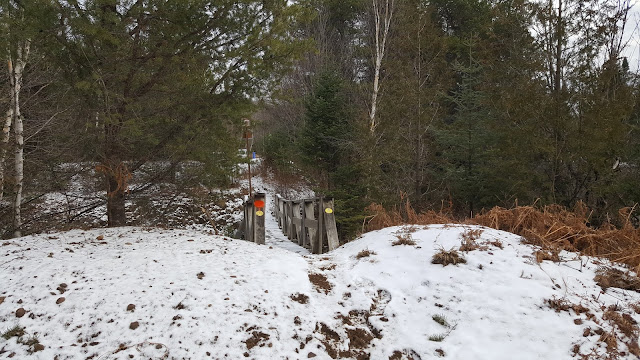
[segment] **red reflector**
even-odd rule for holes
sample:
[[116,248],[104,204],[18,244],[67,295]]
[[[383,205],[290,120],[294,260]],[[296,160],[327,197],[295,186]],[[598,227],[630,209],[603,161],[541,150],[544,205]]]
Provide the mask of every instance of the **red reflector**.
[[254,203],[255,207],[261,208],[265,206],[265,204],[263,200],[256,200]]

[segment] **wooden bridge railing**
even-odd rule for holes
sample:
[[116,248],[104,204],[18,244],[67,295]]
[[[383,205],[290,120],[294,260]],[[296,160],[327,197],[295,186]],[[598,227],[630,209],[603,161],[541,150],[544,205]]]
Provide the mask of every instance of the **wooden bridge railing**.
[[266,198],[265,193],[257,193],[252,197],[246,196],[243,206],[244,210],[244,215],[239,227],[240,237],[248,241],[254,242],[257,244],[265,244],[265,220]]
[[279,226],[283,232],[290,240],[295,241],[301,246],[311,248],[312,253],[317,254],[322,253],[326,238],[326,244],[329,251],[336,249],[339,245],[337,230],[334,211],[334,204],[333,200],[325,199],[321,197],[317,198],[296,200],[291,200],[283,199],[280,195],[276,195],[275,215]]

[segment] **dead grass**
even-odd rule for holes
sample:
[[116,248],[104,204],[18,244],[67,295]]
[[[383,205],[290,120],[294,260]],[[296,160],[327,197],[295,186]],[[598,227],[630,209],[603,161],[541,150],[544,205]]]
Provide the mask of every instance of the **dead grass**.
[[360,259],[371,256],[372,255],[377,255],[375,252],[367,249],[363,249],[365,250],[361,250],[356,256],[356,259]]
[[[423,225],[457,223],[480,225],[495,229],[506,231],[522,236],[525,242],[540,246],[548,251],[552,249],[578,252],[584,255],[601,257],[631,266],[636,272],[640,271],[640,229],[634,227],[631,221],[632,214],[638,211],[634,206],[620,209],[617,218],[598,228],[591,227],[589,222],[592,212],[585,204],[579,202],[572,210],[558,205],[538,206],[517,206],[511,209],[496,207],[480,213],[471,219],[458,220],[451,215],[451,206],[441,208],[438,212],[431,210],[419,214],[415,212],[407,200],[403,206],[387,210],[378,204],[371,204],[366,210],[371,214],[363,225],[363,230],[371,231],[387,227],[408,224]],[[473,247],[473,241],[462,239],[468,243],[468,248]]]
[[575,304],[570,302],[564,298],[559,299],[555,298],[545,300],[548,306],[553,309],[557,312],[573,310],[574,313],[578,315],[583,313],[590,314],[589,309],[579,304]]
[[396,241],[392,242],[392,246],[406,245],[411,246],[415,246],[416,244],[415,239],[414,241],[411,235],[412,234],[398,234],[400,235],[396,235],[397,239]]
[[462,263],[466,263],[466,259],[459,254],[456,250],[452,249],[448,251],[442,248],[437,253],[433,255],[432,260],[432,264],[441,264],[444,266],[451,264],[456,265]]
[[545,260],[549,260],[555,262],[560,262],[559,253],[556,248],[551,250],[552,251],[546,250],[540,250],[535,252],[535,255],[537,263],[541,263]]
[[604,290],[610,287],[613,287],[627,290],[640,291],[640,278],[634,274],[629,272],[624,272],[618,269],[612,268],[600,268],[596,271],[595,282]]
[[468,252],[476,250],[480,248],[480,245],[474,240],[467,239],[463,238],[461,241],[461,244],[459,248],[460,251]]

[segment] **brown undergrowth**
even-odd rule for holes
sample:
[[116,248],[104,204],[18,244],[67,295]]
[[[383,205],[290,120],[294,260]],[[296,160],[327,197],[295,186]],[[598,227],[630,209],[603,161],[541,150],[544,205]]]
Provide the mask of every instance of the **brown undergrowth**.
[[[511,209],[496,207],[480,213],[473,218],[461,220],[453,217],[450,211],[444,208],[437,212],[432,210],[417,214],[408,201],[402,208],[387,210],[378,204],[371,204],[367,209],[370,215],[362,230],[371,231],[391,226],[410,224],[424,225],[453,223],[479,225],[510,232],[522,236],[525,242],[540,246],[547,250],[559,251],[564,250],[576,252],[586,255],[606,258],[629,266],[638,272],[640,268],[640,230],[632,224],[631,217],[636,209],[629,207],[620,210],[617,218],[598,228],[590,226],[589,221],[592,211],[582,203],[578,203],[572,210],[558,205],[538,206],[517,206]],[[615,226],[614,221],[619,225]]]

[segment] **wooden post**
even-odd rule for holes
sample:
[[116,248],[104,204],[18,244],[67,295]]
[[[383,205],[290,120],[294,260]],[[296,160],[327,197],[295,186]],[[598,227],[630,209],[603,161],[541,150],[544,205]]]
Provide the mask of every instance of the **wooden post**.
[[287,214],[288,216],[287,208],[287,204],[288,200],[283,199],[282,204],[282,215],[281,213],[282,219],[282,230],[284,235],[288,237],[288,221]]
[[245,202],[245,219],[246,223],[245,236],[245,240],[253,242],[254,228],[254,223],[253,212],[254,214],[253,205],[253,201],[250,199]]
[[294,235],[292,240],[298,240],[297,243],[300,244],[300,238],[302,225],[302,221],[300,217],[301,205],[300,207],[301,202],[299,201],[294,201],[293,206],[292,212],[293,212],[292,220],[294,223],[294,230],[293,235]]
[[305,220],[305,224],[308,230],[308,236],[305,237],[305,241],[303,246],[307,247],[311,247],[311,245],[314,241],[317,231],[316,227],[311,224],[313,223],[307,220],[314,220],[314,204],[313,200],[305,200],[304,205]]
[[254,197],[253,206],[253,217],[254,223],[253,228],[254,232],[253,241],[257,244],[261,245],[265,244],[265,224],[266,202],[266,197],[265,193],[256,193]]
[[323,198],[319,197],[317,200],[316,207],[318,211],[318,223],[316,240],[314,244],[312,244],[312,252],[315,254],[320,254],[322,253],[324,238],[323,240],[324,234],[324,216],[322,215],[323,209]]
[[277,195],[277,204],[276,208],[277,218],[278,224],[281,229],[285,229],[283,227],[283,200],[281,196],[279,195]]
[[326,231],[328,247],[328,250],[331,251],[339,247],[339,242],[336,224],[335,220],[334,207],[334,200],[332,199],[323,203],[322,213],[324,220]]
[[293,208],[294,210],[294,205],[293,201],[289,201],[288,206],[288,214],[290,227],[288,236],[289,240],[292,240],[296,239],[296,228],[294,220],[294,215]]
[[304,247],[306,242],[307,242],[306,219],[306,201],[302,199],[301,206],[301,230],[298,243],[299,245]]

